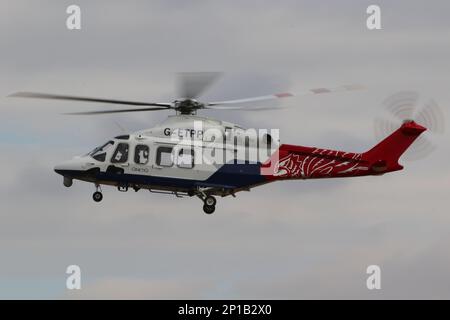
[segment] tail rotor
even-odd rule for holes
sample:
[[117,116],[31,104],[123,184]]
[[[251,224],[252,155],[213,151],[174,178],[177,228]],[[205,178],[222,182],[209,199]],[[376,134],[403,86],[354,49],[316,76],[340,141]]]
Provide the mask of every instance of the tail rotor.
[[445,116],[443,111],[433,99],[421,100],[418,92],[408,91],[403,91],[394,94],[382,101],[386,111],[384,116],[379,118],[375,119],[374,128],[375,136],[377,140],[383,139],[399,127],[403,123],[412,120],[428,129],[426,134],[420,136],[414,143],[405,153],[403,159],[411,161],[422,159],[426,157],[436,149],[435,139],[439,136],[443,135],[445,131]]

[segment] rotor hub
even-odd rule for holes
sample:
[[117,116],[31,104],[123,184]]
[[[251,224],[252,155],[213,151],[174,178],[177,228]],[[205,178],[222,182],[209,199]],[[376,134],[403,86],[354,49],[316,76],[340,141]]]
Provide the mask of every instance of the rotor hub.
[[204,108],[204,104],[194,99],[186,99],[182,100],[176,100],[173,102],[174,106],[174,109],[178,112],[182,114],[195,114],[198,109]]

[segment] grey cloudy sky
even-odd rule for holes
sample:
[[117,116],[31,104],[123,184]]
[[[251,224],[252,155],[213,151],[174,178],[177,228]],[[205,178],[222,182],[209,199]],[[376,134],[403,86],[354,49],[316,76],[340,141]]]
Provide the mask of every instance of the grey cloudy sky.
[[[363,152],[373,144],[373,120],[383,113],[382,99],[399,90],[417,90],[424,98],[433,97],[448,115],[450,100],[450,26],[448,1],[376,1],[382,8],[382,31],[369,31],[365,26],[366,8],[372,1],[24,1],[1,0],[0,5],[0,137],[2,178],[0,184],[0,298],[375,298],[450,298],[450,258],[446,244],[450,244],[448,134],[434,138],[438,149],[425,160],[405,163],[405,170],[385,176],[342,180],[298,181],[267,185],[229,199],[220,199],[215,215],[205,216],[198,199],[181,199],[141,192],[120,193],[105,186],[102,204],[92,202],[93,185],[79,182],[69,189],[62,186],[62,179],[52,171],[56,163],[85,152],[120,132],[114,121],[132,130],[150,127],[166,118],[165,112],[97,117],[66,117],[59,113],[92,109],[101,105],[38,101],[5,98],[9,93],[27,90],[106,97],[166,101],[174,98],[174,73],[182,71],[223,71],[226,75],[206,94],[205,99],[224,99],[350,83],[364,83],[367,91],[300,98],[283,101],[283,111],[251,112],[203,112],[247,127],[280,128],[283,142]],[[65,291],[66,266],[77,263],[82,269],[82,290],[76,293]],[[382,291],[370,291],[365,288],[366,266],[377,263],[382,269]],[[82,8],[82,31],[68,31],[65,26],[67,5],[75,3]]]

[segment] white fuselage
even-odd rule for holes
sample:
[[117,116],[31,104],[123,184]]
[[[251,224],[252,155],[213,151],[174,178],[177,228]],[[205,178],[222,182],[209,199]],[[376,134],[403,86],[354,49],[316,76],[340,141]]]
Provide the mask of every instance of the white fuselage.
[[[213,188],[230,191],[249,187],[260,182],[258,168],[247,165],[253,163],[257,166],[267,160],[280,142],[270,137],[268,142],[267,134],[249,134],[249,130],[228,122],[189,115],[169,116],[163,123],[152,128],[116,137],[105,144],[84,156],[78,157],[54,167],[56,171],[68,179],[77,179],[102,184],[152,189],[188,191],[196,187]],[[239,164],[247,164],[244,170],[240,169]]]

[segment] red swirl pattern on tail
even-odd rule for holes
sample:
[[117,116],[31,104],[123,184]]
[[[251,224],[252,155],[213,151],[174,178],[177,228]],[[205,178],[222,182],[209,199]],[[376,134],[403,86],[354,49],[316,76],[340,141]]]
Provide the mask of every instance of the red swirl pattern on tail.
[[333,150],[295,146],[295,148],[287,145],[282,145],[279,150],[279,154],[284,154],[271,166],[272,170],[271,175],[275,178],[281,179],[286,178],[298,178],[302,179],[340,176],[357,175],[365,172],[369,169],[367,165],[362,165],[362,153],[352,153]]

